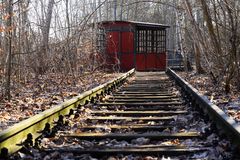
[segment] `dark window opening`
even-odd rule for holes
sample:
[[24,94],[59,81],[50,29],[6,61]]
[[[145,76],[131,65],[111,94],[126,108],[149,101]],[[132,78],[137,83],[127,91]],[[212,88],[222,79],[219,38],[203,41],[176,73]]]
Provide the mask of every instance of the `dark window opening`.
[[142,29],[140,29],[138,30],[137,31],[137,40],[136,45],[137,53],[161,53],[166,51],[166,31],[165,29],[161,30]]
[[103,28],[99,28],[98,30],[97,37],[97,51],[100,53],[104,53],[105,52],[106,44],[106,33],[104,29]]

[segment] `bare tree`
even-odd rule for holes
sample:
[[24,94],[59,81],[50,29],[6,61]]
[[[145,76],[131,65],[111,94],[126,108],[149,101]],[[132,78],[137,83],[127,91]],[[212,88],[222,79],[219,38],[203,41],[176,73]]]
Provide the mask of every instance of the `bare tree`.
[[13,1],[11,0],[9,0],[7,4],[7,21],[6,25],[7,29],[7,33],[6,38],[7,38],[6,42],[6,49],[8,54],[7,58],[6,81],[6,95],[7,95],[9,102],[11,98],[11,80],[12,64],[12,32],[13,28],[12,24],[13,8]]
[[47,8],[47,12],[45,18],[42,22],[42,28],[41,26],[42,36],[41,49],[39,51],[39,62],[35,69],[37,75],[38,74],[43,74],[47,71],[48,67],[47,64],[44,59],[48,57],[49,41],[49,35],[51,22],[53,9],[54,5],[54,0],[49,0],[48,6]]
[[[198,36],[200,35],[198,34],[189,34],[190,36],[192,35],[193,45],[195,55],[194,58],[195,56],[196,69],[197,73],[202,74],[200,73],[204,73],[204,71],[201,65],[201,54],[200,49],[201,45],[199,40],[196,40],[201,38],[197,37]],[[192,11],[192,7],[189,1],[190,0],[185,0],[185,4],[184,2],[186,9],[186,11],[190,20],[190,21],[194,27],[194,32],[198,32],[199,34],[199,30],[196,20],[194,18]]]

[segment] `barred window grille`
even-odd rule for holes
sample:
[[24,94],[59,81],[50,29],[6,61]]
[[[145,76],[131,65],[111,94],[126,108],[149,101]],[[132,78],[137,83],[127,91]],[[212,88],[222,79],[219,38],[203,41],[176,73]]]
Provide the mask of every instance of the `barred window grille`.
[[106,42],[106,33],[104,29],[103,28],[99,28],[98,30],[97,41],[97,48],[98,52],[103,53],[105,52]]
[[166,51],[166,31],[165,29],[161,30],[154,30],[144,29],[141,29],[137,30],[137,41],[136,43],[137,53],[161,53]]

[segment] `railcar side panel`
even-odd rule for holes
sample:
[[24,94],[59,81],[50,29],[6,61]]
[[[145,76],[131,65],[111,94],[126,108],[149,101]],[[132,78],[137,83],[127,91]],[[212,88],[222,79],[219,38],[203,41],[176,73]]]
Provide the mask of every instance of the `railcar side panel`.
[[120,48],[121,48],[120,57],[120,59],[121,65],[120,65],[122,70],[129,70],[135,67],[134,64],[134,33],[132,32],[121,32],[121,40],[122,44]]
[[145,70],[145,62],[146,64],[145,58],[145,54],[140,53],[142,54],[137,53],[136,56],[136,70],[143,71]]
[[108,68],[111,69],[111,67],[115,66],[118,62],[118,59],[117,54],[119,50],[119,41],[118,36],[119,38],[119,32],[108,32],[106,38],[107,36],[107,45],[106,49],[107,55],[106,54],[107,58],[106,60]]

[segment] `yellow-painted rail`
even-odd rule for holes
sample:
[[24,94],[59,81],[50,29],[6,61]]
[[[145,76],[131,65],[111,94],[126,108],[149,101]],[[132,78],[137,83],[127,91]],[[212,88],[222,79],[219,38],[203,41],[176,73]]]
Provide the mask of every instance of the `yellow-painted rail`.
[[1,157],[5,157],[6,155],[11,154],[18,151],[22,147],[21,144],[28,138],[32,139],[33,143],[35,139],[39,137],[46,126],[53,127],[55,122],[59,120],[61,116],[70,115],[70,110],[75,108],[79,106],[79,105],[83,105],[90,101],[94,98],[107,92],[113,89],[117,86],[123,83],[126,79],[128,77],[135,73],[135,69],[133,69],[123,74],[117,78],[83,93],[63,103],[36,115],[30,118],[20,122],[5,130],[0,133],[0,153]]

